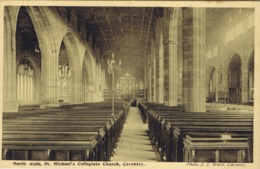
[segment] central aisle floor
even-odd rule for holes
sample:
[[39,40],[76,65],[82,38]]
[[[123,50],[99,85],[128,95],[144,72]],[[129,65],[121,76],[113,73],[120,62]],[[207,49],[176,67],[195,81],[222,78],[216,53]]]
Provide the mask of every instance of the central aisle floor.
[[126,161],[133,162],[131,161],[146,162],[153,162],[160,161],[160,157],[158,153],[154,147],[152,145],[149,139],[146,131],[148,130],[148,125],[143,123],[140,113],[138,108],[134,107],[131,107],[125,124],[124,127],[123,132],[122,134],[115,154],[111,161]]

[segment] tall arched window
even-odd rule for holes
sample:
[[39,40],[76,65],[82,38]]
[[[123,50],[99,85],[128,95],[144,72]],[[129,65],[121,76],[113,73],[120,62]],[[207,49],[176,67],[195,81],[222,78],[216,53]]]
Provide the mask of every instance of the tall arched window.
[[58,92],[58,100],[62,100],[64,102],[69,102],[70,100],[70,80],[71,74],[70,67],[68,65],[64,64],[65,65],[59,65],[58,70],[58,82],[57,84],[58,88],[57,86]]
[[33,100],[34,84],[34,71],[32,66],[29,60],[25,59],[23,59],[18,66],[17,77],[17,100],[20,101],[29,101]]

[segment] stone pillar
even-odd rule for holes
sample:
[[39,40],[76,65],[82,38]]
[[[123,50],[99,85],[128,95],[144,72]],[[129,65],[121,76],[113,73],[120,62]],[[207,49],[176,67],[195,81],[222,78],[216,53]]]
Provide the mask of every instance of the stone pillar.
[[147,55],[145,55],[145,61],[144,74],[144,100],[147,100],[147,89],[148,91],[147,86],[148,86],[147,83]]
[[177,87],[178,78],[177,67],[177,43],[176,39],[174,40],[169,40],[169,74],[169,101],[168,106],[177,106],[177,98],[178,94]]
[[163,58],[164,60],[163,53],[164,53],[163,48],[164,48],[163,45],[163,32],[160,26],[159,36],[158,43],[159,41],[158,47],[158,51],[159,49],[158,54],[159,54],[158,57],[158,74],[157,80],[158,80],[157,96],[158,100],[157,98],[158,103],[164,103],[164,62]]
[[49,50],[48,49],[47,45],[44,45],[44,43],[41,47],[41,58],[42,56],[41,65],[41,85],[42,83],[41,89],[42,87],[41,96],[41,103],[43,107],[49,107],[58,106],[57,87],[57,80],[58,74],[57,75],[58,65],[57,60],[58,62],[57,55],[56,55]]
[[105,73],[104,69],[101,69],[101,89],[100,93],[101,101],[104,101],[104,95],[105,81]]
[[151,39],[151,59],[150,57],[151,63],[151,67],[150,65],[151,69],[151,99],[150,101],[154,102],[156,101],[155,97],[156,99],[156,65],[155,52],[155,48],[154,41],[155,40]]
[[95,97],[94,87],[93,83],[89,83],[88,86],[88,102],[95,102],[94,96]]
[[169,50],[169,99],[168,106],[177,106],[178,86],[178,67],[177,63],[178,57],[178,44],[177,40],[178,24],[177,26],[178,20],[179,11],[178,9],[174,9],[174,13],[173,10],[170,15],[169,34],[168,48]]
[[87,82],[86,77],[86,71],[85,71],[83,66],[82,77],[82,102],[85,103],[86,101],[86,95],[87,97],[86,90],[86,80]]
[[149,62],[149,67],[148,80],[148,84],[149,82],[148,87],[149,85],[148,92],[148,101],[151,101],[152,100],[151,93],[151,65]]
[[96,81],[96,90],[97,94],[96,98],[97,96],[96,101],[98,101],[100,100],[100,73],[99,68],[100,70],[100,65],[99,60],[96,67],[97,76]]
[[156,102],[156,94],[157,96],[156,89],[156,81],[157,83],[156,74],[156,62],[155,55],[153,55],[153,85],[152,83],[153,87],[153,102]]
[[184,8],[183,11],[183,97],[184,111],[189,112],[206,112],[205,97],[205,89],[206,85],[205,80],[205,24],[205,9],[201,8]]
[[[242,82],[241,87],[241,103],[248,103],[249,99],[248,101],[248,95],[249,91],[247,90],[249,90],[248,81],[249,77],[248,79],[249,74],[248,72],[248,68],[246,64],[243,64],[242,67],[241,84]],[[246,63],[245,61],[244,63]]]
[[6,15],[4,19],[5,22],[4,27],[4,48],[3,69],[3,112],[14,112],[18,111],[17,99],[16,92],[17,85],[16,80],[16,52],[15,29],[13,28],[11,23],[12,21],[9,14],[6,14],[8,10],[9,7],[6,7],[5,11],[5,15]]
[[219,84],[219,80],[218,82],[219,76],[219,71],[217,70],[219,70],[218,66],[215,70],[215,74],[216,72],[215,77],[215,83],[216,87],[215,96],[215,102],[218,103],[218,100],[219,96],[218,98]]
[[48,19],[44,17],[47,17],[42,13],[46,8],[31,7],[27,8],[27,10],[32,20],[37,36],[39,43],[41,54],[41,90],[40,103],[43,108],[46,107],[57,107],[59,106],[58,101],[57,88],[58,66],[58,54],[59,50],[54,40],[53,31]]

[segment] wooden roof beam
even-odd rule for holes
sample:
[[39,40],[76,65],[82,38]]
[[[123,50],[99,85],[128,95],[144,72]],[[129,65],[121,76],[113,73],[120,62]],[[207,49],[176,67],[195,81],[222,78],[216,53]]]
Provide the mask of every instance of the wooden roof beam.
[[[102,34],[104,41],[105,39],[106,45],[108,47],[107,41],[104,33],[101,26],[100,25],[98,20],[95,15],[94,18],[96,22],[99,26],[100,31]],[[93,14],[93,10],[90,6],[89,8]]]
[[[109,16],[106,16],[107,22],[108,22],[111,34],[111,35],[113,38],[113,43],[116,48],[115,38],[114,40],[114,35],[113,31],[111,27],[111,23],[109,19]],[[104,8],[103,8],[104,10],[106,9]]]

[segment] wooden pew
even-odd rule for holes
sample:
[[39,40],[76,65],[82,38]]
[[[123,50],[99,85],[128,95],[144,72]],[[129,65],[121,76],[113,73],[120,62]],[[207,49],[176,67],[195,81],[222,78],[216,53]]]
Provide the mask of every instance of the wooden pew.
[[253,162],[253,137],[249,137],[248,140],[248,162],[254,163]]
[[[164,128],[163,133],[161,136],[159,134],[158,143],[158,147],[161,148],[162,156],[165,152],[165,150],[169,149],[170,145],[172,144],[173,134],[173,128],[176,127],[187,126],[198,127],[200,131],[206,130],[209,128],[218,128],[223,127],[227,132],[229,128],[246,128],[248,127],[251,131],[253,127],[253,123],[251,122],[235,122],[227,123],[227,121],[221,121],[221,119],[216,119],[216,121],[206,121],[208,120],[201,121],[197,121],[193,122],[189,121],[185,122],[186,121],[177,121],[179,120],[169,122],[167,126]],[[169,160],[171,159],[167,159],[167,161]]]
[[216,127],[211,127],[207,126],[203,128],[204,127],[198,126],[197,127],[191,126],[183,126],[179,127],[176,127],[173,133],[172,146],[170,142],[169,144],[169,148],[170,146],[172,151],[165,152],[167,153],[169,159],[173,159],[171,160],[177,162],[181,162],[184,160],[183,157],[183,152],[184,146],[183,142],[186,135],[188,135],[196,137],[206,137],[204,138],[211,137],[219,137],[219,138],[223,135],[228,135],[233,138],[238,138],[236,137],[245,138],[252,137],[253,135],[252,127],[224,127],[220,126]]
[[[9,145],[15,144],[16,145],[8,148],[5,152],[14,156],[8,158],[16,161],[19,157],[22,158],[26,158],[30,160],[54,160],[58,159],[67,161],[68,160],[98,160],[97,154],[98,148],[97,150],[98,144],[97,139],[95,133],[87,132],[81,132],[83,133],[75,132],[65,132],[61,133],[53,132],[40,132],[42,133],[37,132],[33,133],[34,132],[25,132],[21,133],[17,132],[3,132],[3,141]],[[64,140],[61,142],[74,142],[75,146],[79,146],[77,142],[85,142],[84,147],[90,146],[85,150],[81,150],[73,149],[70,151],[60,151],[63,149],[57,149],[56,145],[49,142],[57,143],[55,142],[60,140]],[[17,152],[15,148],[17,148],[18,144],[21,146],[25,144],[20,144],[23,141],[31,145],[37,143],[43,147],[48,146],[41,143],[44,142],[48,142],[53,147],[45,150],[35,147],[36,148],[31,147],[31,149],[24,149],[20,148],[17,156]],[[49,156],[46,156],[48,151],[50,151]],[[59,146],[63,146],[60,143]],[[21,160],[26,160],[24,159],[18,159]],[[53,157],[55,153],[55,158]],[[33,142],[31,143],[27,141]],[[28,152],[31,154],[30,156]]]
[[96,161],[95,149],[97,142],[94,137],[95,136],[91,136],[82,141],[74,141],[76,140],[71,141],[49,140],[43,140],[45,141],[37,140],[30,141],[20,140],[10,141],[2,140],[2,154],[3,160],[40,160],[47,161],[49,160],[66,161],[70,160],[75,161]]
[[[44,133],[53,131],[64,134],[64,131],[69,132],[76,132],[88,134],[93,134],[94,130],[100,137],[104,136],[106,144],[107,145],[104,149],[105,154],[106,158],[100,160],[109,160],[111,153],[112,149],[111,148],[115,147],[115,142],[120,133],[122,129],[125,118],[127,107],[126,109],[117,113],[113,120],[109,121],[111,117],[111,111],[107,110],[101,111],[101,114],[95,114],[92,109],[88,109],[86,113],[83,109],[79,111],[77,109],[70,111],[51,110],[51,112],[45,111],[39,111],[36,113],[37,117],[29,117],[33,113],[31,112],[20,114],[16,114],[8,115],[4,116],[4,121],[5,123],[3,128],[4,132],[17,132],[21,135],[21,132],[38,132],[36,133],[44,132]],[[13,117],[22,118],[17,124]],[[99,131],[104,123],[106,127],[102,128],[105,132],[101,132]],[[12,136],[14,139],[16,136],[19,138],[17,134]],[[53,125],[58,123],[59,126],[55,126]],[[39,117],[43,119],[39,122]],[[84,125],[84,120],[88,124]],[[26,128],[26,123],[30,123],[28,125]],[[93,123],[97,125],[98,126],[93,126]],[[90,118],[89,122],[86,120]],[[99,148],[98,148],[100,153],[100,146]],[[60,138],[55,138],[58,140]],[[100,112],[99,110],[96,112]],[[89,113],[88,111],[92,111]],[[72,119],[74,119],[74,123]],[[104,133],[106,134],[100,134]]]
[[185,162],[230,162],[234,163],[236,162],[241,163],[248,162],[247,149],[247,138],[235,138],[225,139],[210,137],[205,138],[205,137],[199,138],[201,137],[191,137],[188,134],[184,140],[184,156]]
[[249,122],[250,126],[254,118],[246,116],[243,116],[242,120],[241,117],[231,116],[227,115],[211,114],[207,114],[203,113],[199,114],[193,113],[180,113],[176,114],[172,114],[171,116],[165,116],[167,117],[162,116],[161,118],[155,119],[151,118],[148,120],[153,119],[153,122],[149,124],[152,127],[149,127],[153,136],[155,142],[159,142],[161,137],[165,133],[166,123],[171,123],[175,122],[176,125],[176,123],[189,122],[198,122],[195,124],[199,125],[200,123],[204,123],[203,121],[209,122],[220,121],[220,120],[223,122],[232,122],[233,124],[240,123],[244,123],[241,125],[248,125]]
[[[220,126],[223,130],[219,132],[224,132],[233,127],[236,128],[235,124],[236,122],[239,126],[242,122],[242,129],[248,129],[248,131],[252,133],[252,125],[253,117],[252,113],[231,112],[227,113],[226,112],[208,113],[199,113],[197,116],[196,113],[188,113],[180,112],[173,110],[161,109],[158,106],[154,112],[154,109],[150,110],[148,114],[149,122],[149,130],[155,135],[157,135],[159,144],[164,144],[161,149],[167,150],[172,149],[168,147],[172,145],[171,144],[169,140],[170,136],[169,135],[170,131],[166,132],[169,134],[165,134],[165,125],[166,127],[165,119],[169,120],[169,118],[173,118],[178,120],[175,121],[178,121],[176,125],[181,125],[181,123],[187,121],[187,124],[195,120],[193,119],[197,119],[197,121],[194,125],[196,126],[192,126],[190,127],[194,128],[198,127],[198,132],[204,131],[203,130],[203,126],[208,130],[208,126],[204,125],[198,126],[201,122],[201,118],[205,120],[203,121],[206,122],[215,124],[211,127],[209,126],[209,128],[213,129],[219,126],[217,122],[213,122],[219,119],[224,123],[233,123],[233,126],[225,125]],[[170,126],[172,125],[168,126],[168,130],[173,126]],[[169,161],[171,157],[171,154],[168,158]],[[249,123],[250,127],[246,127]],[[251,135],[250,134],[244,136],[246,136],[247,137]],[[166,152],[166,156],[168,156],[168,152]],[[207,120],[206,119],[212,119],[207,121],[204,121]],[[208,116],[204,114],[209,114],[209,116]],[[159,136],[161,132],[162,136]],[[221,133],[217,133],[215,134],[219,134]],[[157,125],[153,125],[156,124],[157,122]],[[240,131],[239,127],[238,128]],[[169,136],[168,138],[166,137]]]

